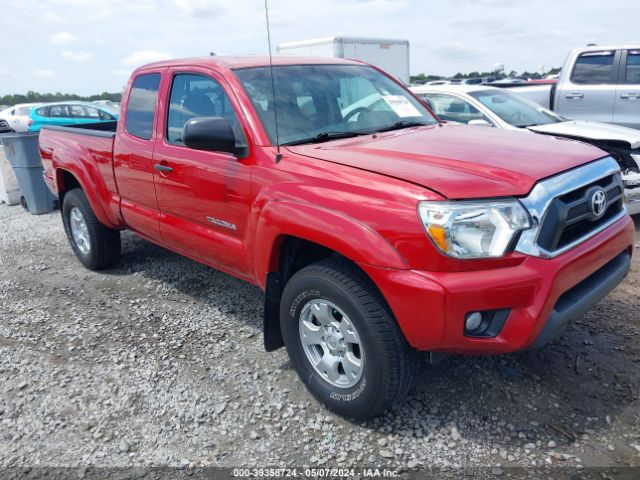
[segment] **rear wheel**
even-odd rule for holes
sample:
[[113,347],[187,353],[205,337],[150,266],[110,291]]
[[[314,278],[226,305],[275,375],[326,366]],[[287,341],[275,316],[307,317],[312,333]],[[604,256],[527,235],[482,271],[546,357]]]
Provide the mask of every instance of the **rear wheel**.
[[100,270],[113,265],[119,258],[121,249],[120,232],[116,230],[110,229],[101,224],[95,215],[82,189],[72,189],[64,195],[62,210],[63,225],[69,241],[76,256],[85,267],[92,270]]
[[303,268],[290,279],[285,288],[281,304],[281,326],[284,342],[293,365],[302,380],[313,395],[335,413],[357,419],[363,419],[378,415],[402,399],[410,387],[413,379],[414,353],[407,343],[382,297],[367,276],[355,266],[343,259],[328,259]]

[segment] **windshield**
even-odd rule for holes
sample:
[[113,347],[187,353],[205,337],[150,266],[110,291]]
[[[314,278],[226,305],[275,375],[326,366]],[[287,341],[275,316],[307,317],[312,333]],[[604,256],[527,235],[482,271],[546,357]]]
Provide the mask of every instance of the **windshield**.
[[500,90],[486,90],[482,91],[469,92],[469,95],[475,98],[506,122],[517,127],[524,127],[557,123],[563,121],[562,118],[547,110],[537,104],[515,94]]
[[352,65],[293,65],[273,67],[277,106],[275,114],[269,66],[239,69],[234,72],[243,85],[259,116],[272,144],[276,143],[276,132],[275,117],[277,113],[279,139],[281,144],[301,143],[331,139],[417,125],[436,124],[436,120],[421,103],[399,85],[371,67]]

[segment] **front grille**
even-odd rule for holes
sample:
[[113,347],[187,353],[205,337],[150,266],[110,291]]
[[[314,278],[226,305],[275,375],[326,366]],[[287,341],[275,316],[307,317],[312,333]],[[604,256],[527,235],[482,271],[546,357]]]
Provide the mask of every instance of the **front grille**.
[[[574,243],[598,229],[620,213],[623,208],[623,185],[619,174],[612,174],[554,198],[549,206],[541,225],[537,243],[543,249],[552,252]],[[600,189],[604,190],[607,203],[604,213],[600,216],[596,216],[592,210],[591,203],[594,193]]]

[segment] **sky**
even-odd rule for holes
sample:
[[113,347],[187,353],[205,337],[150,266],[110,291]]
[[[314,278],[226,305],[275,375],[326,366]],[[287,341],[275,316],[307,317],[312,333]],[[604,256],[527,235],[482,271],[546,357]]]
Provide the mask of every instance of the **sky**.
[[[217,54],[267,54],[264,0],[0,0],[0,95],[34,91],[88,94],[121,91],[130,72],[137,66],[156,60]],[[273,47],[283,42],[330,36],[359,36],[408,39],[411,43],[411,73],[453,75],[458,72],[490,71],[496,63],[503,63],[507,71],[534,71],[538,68],[560,66],[571,48],[589,43],[640,43],[638,24],[640,1],[630,0],[484,0],[269,0]]]

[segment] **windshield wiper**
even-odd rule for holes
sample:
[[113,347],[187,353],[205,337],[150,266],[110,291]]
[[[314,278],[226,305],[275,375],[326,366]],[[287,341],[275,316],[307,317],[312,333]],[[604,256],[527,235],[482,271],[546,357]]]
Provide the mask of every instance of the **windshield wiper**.
[[328,141],[338,139],[350,138],[362,135],[367,135],[373,132],[321,132],[313,137],[284,143],[280,144],[283,146],[291,146],[304,144],[309,143],[319,143]]
[[430,123],[427,123],[415,121],[409,121],[403,120],[395,123],[389,126],[381,128],[376,130],[376,132],[384,132],[401,129],[413,127],[430,125]]

